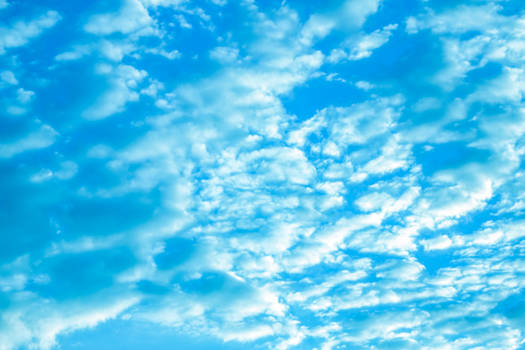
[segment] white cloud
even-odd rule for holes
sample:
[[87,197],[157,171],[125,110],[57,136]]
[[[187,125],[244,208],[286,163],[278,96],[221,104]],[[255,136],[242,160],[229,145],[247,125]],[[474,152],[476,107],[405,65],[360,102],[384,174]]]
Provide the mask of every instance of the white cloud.
[[7,107],[7,113],[14,115],[22,115],[28,112],[30,103],[34,99],[35,93],[30,90],[26,90],[23,88],[18,88],[16,91],[16,100],[11,104]]
[[500,76],[479,87],[475,93],[469,96],[469,99],[473,100],[484,101],[490,103],[506,103],[504,102],[519,104],[525,94],[525,85],[524,80],[525,74],[523,69],[518,68],[504,67],[503,72]]
[[379,193],[375,192],[363,196],[357,199],[355,203],[361,210],[366,212],[379,210],[386,204],[393,201],[392,197],[386,193]]
[[9,292],[15,290],[23,290],[27,282],[27,277],[23,274],[13,274],[13,275],[5,277],[0,277],[0,290],[3,292]]
[[144,51],[151,54],[159,55],[164,57],[170,60],[179,59],[182,55],[178,50],[174,50],[168,51],[164,49],[152,48],[153,49],[148,49]]
[[398,281],[414,281],[419,279],[421,273],[425,269],[423,265],[414,260],[405,260],[403,261],[398,261],[388,262],[376,268],[376,276],[380,278],[385,278],[392,279]]
[[88,45],[78,45],[74,47],[73,46],[73,50],[64,52],[57,55],[55,58],[58,61],[68,61],[75,60],[79,59],[88,54],[91,52],[91,47]]
[[274,334],[274,330],[270,326],[264,325],[259,325],[252,327],[244,327],[244,329],[239,329],[227,331],[222,331],[218,334],[224,341],[228,342],[233,340],[241,342],[246,342],[253,341],[257,339],[269,336]]
[[[71,50],[63,52],[55,56],[55,60],[62,62],[63,61],[70,61],[77,60],[97,52],[103,57],[109,60],[119,62],[126,56],[136,52],[137,49],[133,43],[127,41],[102,39],[98,43],[82,45],[74,45]],[[156,54],[161,50],[153,49]]]
[[118,32],[125,34],[137,33],[142,30],[144,34],[151,32],[147,30],[154,23],[147,10],[139,0],[125,0],[124,3],[117,13],[100,14],[92,16],[87,22],[84,27],[85,31],[93,34],[102,35],[106,35]]
[[305,45],[312,45],[317,39],[321,39],[325,37],[334,30],[340,30],[344,32],[351,32],[359,29],[363,24],[368,16],[376,12],[380,2],[379,0],[366,0],[362,1],[354,0],[347,0],[335,9],[327,12],[312,14],[301,30],[300,38],[300,42]]
[[[271,148],[253,152],[246,155],[241,155],[239,160],[243,163],[247,164],[249,168],[254,167],[258,167],[257,176],[262,182],[285,181],[294,184],[300,184],[305,185],[309,183],[315,175],[315,169],[307,160],[302,151],[292,148]],[[237,168],[233,171],[242,171],[242,169]]]
[[412,108],[415,112],[420,113],[425,112],[431,110],[438,109],[442,105],[440,101],[436,98],[432,97],[428,97],[418,100],[412,107]]
[[339,20],[339,24],[343,27],[349,27],[358,28],[362,26],[368,16],[376,12],[378,9],[380,2],[379,0],[346,0],[341,7],[340,12],[338,10]]
[[451,247],[453,243],[451,239],[447,236],[445,235],[441,235],[443,236],[440,236],[425,240],[420,240],[419,243],[423,245],[425,250],[427,251],[440,250],[447,249]]
[[[139,308],[132,316],[136,319],[149,321],[175,327],[180,327],[189,325],[205,327],[207,334],[213,334],[225,341],[235,340],[245,342],[252,341],[275,333],[273,325],[277,323],[275,318],[284,316],[285,306],[279,302],[276,295],[265,287],[255,288],[248,285],[241,279],[226,275],[222,285],[220,289],[209,291],[206,294],[176,291],[156,304],[144,309]],[[273,317],[251,325],[249,318],[261,314],[266,314]],[[214,325],[205,321],[205,317],[218,317],[222,323]],[[198,275],[196,279],[209,277]]]
[[374,50],[382,46],[389,41],[393,31],[397,30],[397,24],[386,25],[383,29],[378,29],[369,34],[363,34],[352,40],[348,41],[345,45],[348,49],[333,49],[328,59],[329,62],[336,63],[343,59],[354,60],[360,60],[371,56]]
[[329,142],[334,144],[341,152],[349,145],[362,144],[366,143],[369,139],[384,133],[394,126],[399,113],[395,108],[402,104],[403,100],[400,96],[395,96],[390,98],[381,98],[374,102],[367,102],[353,105],[349,107],[329,107],[320,111],[313,117],[302,124],[300,128],[294,130],[289,133],[289,142],[293,144],[303,145],[309,136],[325,130],[329,133]]
[[18,89],[17,90],[17,100],[22,104],[26,104],[31,101],[33,97],[36,94],[32,91],[23,89],[24,88],[20,88]]
[[[431,11],[424,15],[416,18],[412,17],[407,22],[407,31],[416,32],[421,29],[429,28],[436,34],[441,36],[447,64],[446,68],[437,73],[433,79],[436,83],[449,90],[454,89],[470,71],[483,67],[490,62],[512,63],[513,67],[522,55],[525,49],[522,44],[523,30],[525,22],[517,16],[504,16],[498,12],[504,8],[498,4],[491,3],[479,6],[473,5],[469,6],[461,5],[440,13],[435,13]],[[462,38],[459,35],[470,31],[476,31],[480,33],[472,37]]]
[[0,26],[0,55],[5,53],[6,49],[10,48],[23,46],[28,43],[29,40],[37,37],[46,29],[53,27],[62,17],[55,11],[49,11],[39,17],[28,22],[17,21],[11,27]]
[[67,180],[73,177],[76,173],[78,168],[77,164],[71,161],[66,161],[61,163],[59,168],[55,171],[48,169],[43,169],[34,175],[29,179],[33,182],[39,183],[50,180],[50,179],[55,178],[61,180]]
[[215,60],[219,61],[221,63],[233,63],[238,59],[239,51],[237,48],[222,46],[218,46],[213,49],[210,53],[210,57]]
[[367,91],[373,89],[374,87],[374,85],[369,82],[365,81],[357,81],[355,84],[356,87],[363,90]]
[[149,7],[155,7],[160,6],[169,7],[171,6],[176,8],[178,6],[187,2],[189,0],[140,0],[140,1],[144,6]]
[[460,5],[452,9],[439,14],[436,14],[431,11],[427,14],[420,17],[408,17],[406,29],[408,33],[416,33],[420,30],[429,28],[435,33],[451,33],[458,34],[476,30],[484,31],[488,28],[492,28],[501,24],[505,24],[506,19],[497,13],[503,8],[495,3],[491,3],[481,6],[476,6]]
[[123,57],[136,50],[134,45],[129,43],[105,40],[101,40],[99,45],[99,50],[101,54],[110,60],[118,62],[122,61]]
[[0,157],[5,158],[9,158],[13,156],[27,151],[32,150],[40,149],[48,147],[54,143],[58,135],[58,133],[51,127],[47,125],[43,125],[39,130],[31,133],[13,142],[9,143],[0,144]]
[[325,37],[329,33],[331,32],[336,25],[336,21],[328,16],[313,14],[308,20],[303,27],[301,31],[301,35],[300,40],[304,45],[310,45],[316,39]]
[[97,99],[94,105],[88,108],[83,112],[83,116],[87,119],[94,120],[105,118],[117,113],[124,111],[125,105],[129,102],[137,101],[139,98],[139,93],[135,91],[139,83],[148,75],[144,70],[140,71],[129,65],[118,65],[116,68],[108,65],[101,65],[96,68],[100,74],[107,75],[110,85],[109,89],[102,93]]
[[[49,302],[42,308],[42,300],[34,300],[34,298],[26,298],[26,304],[16,306],[3,315],[4,327],[0,327],[0,337],[1,349],[14,349],[24,346],[46,350],[53,348],[57,345],[56,338],[58,334],[91,327],[113,318],[134,304],[138,302],[138,298],[127,295],[105,295],[103,299],[97,301],[89,300],[82,302],[58,304]],[[31,316],[27,318],[28,310],[32,310]],[[36,305],[41,305],[36,312]]]
[[407,144],[401,144],[399,135],[393,134],[381,149],[381,153],[378,157],[371,160],[362,167],[358,169],[355,176],[362,180],[371,174],[386,174],[401,169],[407,169],[411,163],[411,146]]
[[370,266],[366,266],[363,270],[350,271],[348,270],[342,270],[332,275],[327,277],[325,281],[319,284],[311,285],[305,291],[291,293],[287,298],[290,302],[296,303],[298,302],[302,303],[312,298],[321,296],[326,294],[335,287],[347,284],[350,282],[357,281],[367,277],[369,273]]
[[446,60],[448,64],[444,69],[437,73],[433,79],[436,83],[442,86],[448,90],[455,88],[460,81],[467,75],[467,73],[486,64],[486,61],[482,60],[478,60],[478,58],[484,50],[488,38],[475,37],[468,41],[462,42],[456,39],[444,39],[443,42]]
[[9,71],[2,71],[0,74],[0,79],[4,82],[11,85],[17,85],[18,83],[18,81],[15,76],[13,72]]

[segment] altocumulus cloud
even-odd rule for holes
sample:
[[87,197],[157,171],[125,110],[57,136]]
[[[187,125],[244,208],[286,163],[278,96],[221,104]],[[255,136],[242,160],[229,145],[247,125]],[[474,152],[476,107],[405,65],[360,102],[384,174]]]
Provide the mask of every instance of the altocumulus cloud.
[[287,1],[231,0],[122,0],[110,2],[0,0],[0,350],[33,349],[282,349],[522,349],[525,342],[525,172],[523,166],[525,151],[525,4],[519,0],[408,1],[380,0]]

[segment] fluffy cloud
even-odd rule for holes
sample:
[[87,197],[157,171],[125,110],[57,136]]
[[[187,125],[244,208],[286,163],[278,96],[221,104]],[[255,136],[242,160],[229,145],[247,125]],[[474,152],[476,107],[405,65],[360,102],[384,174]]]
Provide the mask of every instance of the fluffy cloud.
[[89,33],[101,35],[106,35],[118,32],[125,34],[135,33],[139,31],[147,28],[151,25],[153,20],[149,15],[147,10],[139,0],[126,0],[120,9],[116,13],[98,14],[91,17],[85,25],[84,30]]
[[93,120],[105,118],[113,114],[123,111],[126,103],[139,100],[139,94],[135,90],[140,82],[146,77],[147,73],[144,71],[140,71],[129,65],[120,65],[116,67],[108,65],[101,65],[96,68],[98,73],[109,77],[109,87],[105,93],[98,97],[98,100],[90,107],[82,113],[85,118]]
[[15,22],[9,26],[0,26],[0,55],[5,53],[7,49],[26,45],[30,40],[39,36],[43,31],[52,27],[61,19],[61,17],[58,12],[50,10],[44,14],[28,22],[20,21]]

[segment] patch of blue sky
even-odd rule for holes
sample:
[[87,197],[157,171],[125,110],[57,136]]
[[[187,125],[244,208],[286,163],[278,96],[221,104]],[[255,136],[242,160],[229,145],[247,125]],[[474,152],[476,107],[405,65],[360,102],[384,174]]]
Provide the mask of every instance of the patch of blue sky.
[[351,104],[364,101],[367,95],[363,90],[345,81],[327,81],[325,76],[321,77],[315,78],[307,82],[303,85],[297,87],[288,94],[282,97],[283,104],[287,111],[297,116],[297,121],[303,121],[310,118],[317,112],[327,107],[345,105]]

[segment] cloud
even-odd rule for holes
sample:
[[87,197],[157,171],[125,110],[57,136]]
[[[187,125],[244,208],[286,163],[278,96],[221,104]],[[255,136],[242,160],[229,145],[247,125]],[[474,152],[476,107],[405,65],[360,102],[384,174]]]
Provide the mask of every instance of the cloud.
[[342,2],[336,9],[330,10],[324,12],[312,14],[302,29],[300,37],[300,42],[306,45],[311,45],[314,41],[325,37],[334,30],[340,30],[344,32],[351,32],[359,29],[368,17],[377,11],[379,6],[380,0],[367,0],[363,1],[347,0]]
[[38,300],[28,300],[27,305],[19,305],[3,315],[4,327],[0,328],[0,338],[3,349],[13,349],[22,346],[28,346],[46,350],[54,348],[57,345],[56,338],[59,333],[70,332],[80,329],[92,327],[99,323],[115,317],[124,310],[137,302],[137,298],[127,297],[116,299],[113,297],[102,301],[91,302],[89,308],[84,308],[85,304],[77,303],[71,303],[67,305],[50,305],[29,317],[23,317],[31,308],[38,304]]
[[339,13],[340,17],[340,25],[344,27],[352,27],[357,28],[361,27],[364,23],[367,17],[377,11],[380,3],[380,1],[376,0],[367,0],[363,1],[351,0],[347,0],[343,2],[343,3]]
[[90,53],[91,49],[88,45],[80,45],[82,46],[78,46],[74,47],[72,51],[67,51],[59,54],[54,58],[58,61],[68,61],[80,59],[82,57]]
[[260,338],[270,336],[274,334],[274,332],[272,328],[268,326],[261,325],[251,328],[244,329],[233,331],[227,332],[221,335],[225,342],[234,340],[242,342],[246,342],[253,341]]
[[218,61],[222,63],[232,63],[236,61],[238,57],[239,53],[239,50],[235,48],[219,46],[210,51],[210,57],[213,59]]
[[0,73],[0,77],[2,80],[4,82],[11,85],[17,85],[18,83],[18,81],[15,76],[13,72],[9,71],[3,71]]
[[430,29],[436,33],[452,33],[456,34],[463,33],[474,30],[483,30],[505,23],[505,18],[497,13],[503,8],[495,3],[490,3],[485,5],[479,6],[460,5],[437,15],[432,11],[418,18],[410,17],[407,20],[406,29],[408,33],[416,33],[420,30],[425,29]]
[[453,243],[451,239],[448,236],[445,235],[437,237],[427,240],[421,240],[420,242],[424,247],[425,250],[429,251],[436,250],[447,249],[451,247]]
[[[344,147],[353,144],[365,144],[369,139],[388,131],[393,124],[395,119],[398,114],[395,109],[396,106],[402,103],[402,99],[399,95],[394,97],[381,99],[376,102],[366,102],[348,107],[329,107],[320,111],[302,126],[296,130],[289,132],[289,142],[301,145],[305,142],[307,137],[312,134],[326,128],[330,135],[330,140],[335,143],[337,147]],[[370,117],[373,114],[376,118],[373,123]]]
[[348,41],[345,45],[348,49],[333,49],[328,57],[328,61],[332,63],[337,63],[343,59],[352,60],[360,60],[371,56],[374,50],[382,46],[389,41],[393,31],[397,30],[397,24],[392,24],[380,29],[378,29],[369,34],[364,34],[359,36],[355,39]]
[[55,178],[61,180],[66,180],[72,178],[76,174],[78,167],[74,162],[66,161],[61,164],[59,169],[55,171],[48,169],[43,169],[37,173],[32,176],[30,180],[37,183],[50,180],[50,179]]
[[162,56],[170,60],[178,59],[183,55],[177,50],[166,51],[165,49],[160,49],[152,48],[154,49],[149,49],[144,52]]
[[176,7],[179,5],[183,4],[188,1],[186,0],[141,0],[142,3],[147,7],[155,7],[160,6],[169,7],[171,6]]
[[83,27],[86,32],[98,35],[108,35],[117,32],[124,34],[129,34],[133,33],[138,35],[151,33],[151,27],[153,21],[144,5],[138,0],[127,0],[123,2],[122,7],[115,13],[98,14],[91,17]]
[[21,153],[32,150],[36,150],[46,148],[50,146],[54,143],[56,139],[59,134],[54,129],[47,125],[43,125],[38,130],[31,133],[10,143],[6,143],[0,144],[0,157],[5,158],[9,158]]
[[[137,48],[133,42],[135,40],[109,40],[103,39],[94,44],[88,45],[76,45],[69,51],[63,52],[55,56],[55,60],[59,62],[75,61],[90,55],[98,53],[102,57],[111,61],[119,62],[123,60],[123,58],[137,52]],[[170,59],[177,58],[179,55],[177,51],[167,52],[164,50],[152,49],[145,52],[163,55]]]
[[124,110],[125,105],[129,102],[133,102],[139,100],[139,94],[135,90],[140,82],[148,75],[144,70],[140,71],[129,65],[119,65],[115,67],[107,65],[98,65],[98,70],[99,74],[108,76],[110,87],[96,99],[98,100],[83,112],[83,116],[87,119],[93,120],[102,119]]
[[[434,77],[434,81],[447,89],[451,89],[471,71],[485,66],[490,62],[515,62],[516,57],[523,51],[523,46],[517,42],[522,35],[523,24],[519,17],[513,16],[504,16],[499,13],[503,9],[500,5],[493,3],[479,6],[471,6],[461,5],[446,11],[439,13],[430,12],[418,18],[410,18],[407,22],[407,29],[408,33],[414,33],[421,29],[431,29],[433,33],[446,36],[442,38],[447,66]],[[481,34],[468,38],[461,38],[457,36],[469,32],[477,31]],[[470,16],[475,13],[475,17]],[[471,18],[476,18],[475,22]]]
[[61,17],[58,12],[50,10],[44,14],[28,22],[18,21],[8,27],[4,26],[0,26],[0,54],[4,54],[7,49],[26,45],[30,40],[39,36],[43,31],[52,27],[61,19]]

